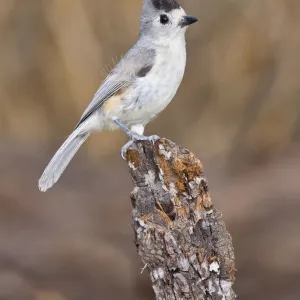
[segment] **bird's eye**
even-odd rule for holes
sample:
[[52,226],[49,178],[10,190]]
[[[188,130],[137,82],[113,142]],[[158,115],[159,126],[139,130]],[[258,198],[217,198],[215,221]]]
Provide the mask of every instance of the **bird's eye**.
[[169,19],[167,15],[166,14],[162,14],[161,16],[160,14],[160,23],[165,25],[166,24],[169,22]]

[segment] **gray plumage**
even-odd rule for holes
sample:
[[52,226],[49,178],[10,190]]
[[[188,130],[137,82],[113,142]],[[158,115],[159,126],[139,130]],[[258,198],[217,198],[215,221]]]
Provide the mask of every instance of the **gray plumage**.
[[80,147],[90,135],[90,133],[78,135],[78,134],[75,130],[63,144],[55,154],[49,163],[39,181],[39,187],[41,191],[45,191],[53,185],[59,178],[73,157]]
[[[72,133],[56,153],[46,168],[39,181],[39,187],[41,191],[45,191],[57,181],[78,149],[93,131],[108,129],[113,130],[119,128],[123,129],[132,140],[141,139],[155,140],[156,136],[145,137],[143,134],[145,125],[162,111],[173,98],[183,78],[186,62],[185,33],[187,26],[197,21],[197,18],[186,16],[184,11],[175,0],[144,0],[139,37],[135,44],[109,74],[101,85],[83,114],[79,122]],[[122,158],[130,142],[122,148]]]
[[155,50],[146,48],[142,41],[140,39],[133,48],[129,50],[122,60],[116,65],[99,88],[95,95],[93,99],[84,112],[76,128],[83,122],[94,112],[102,105],[105,100],[109,99],[109,98],[123,89],[128,88],[133,85],[136,78],[140,77],[144,77],[146,75],[145,71],[149,72],[154,64],[155,60]]

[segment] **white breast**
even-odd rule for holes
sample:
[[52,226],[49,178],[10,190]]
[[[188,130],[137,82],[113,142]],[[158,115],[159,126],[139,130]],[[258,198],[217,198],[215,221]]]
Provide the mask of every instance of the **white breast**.
[[145,124],[148,122],[163,110],[170,102],[173,98],[182,80],[184,73],[186,62],[186,57],[185,42],[181,40],[181,41],[174,44],[167,48],[158,49],[157,51],[155,63],[150,72],[144,78],[138,78],[135,90],[133,94],[136,100],[128,102],[128,109],[129,113],[126,121],[132,124],[141,122]]

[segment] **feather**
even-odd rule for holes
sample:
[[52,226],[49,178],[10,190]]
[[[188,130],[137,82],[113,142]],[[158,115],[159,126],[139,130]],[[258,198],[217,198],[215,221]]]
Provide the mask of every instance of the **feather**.
[[156,54],[154,49],[147,49],[139,44],[136,44],[136,47],[133,47],[115,67],[109,74],[104,81],[94,96],[91,102],[87,108],[84,112],[79,122],[75,128],[77,128],[92,114],[103,105],[104,102],[117,93],[121,90],[123,91],[130,87],[134,82],[137,77],[143,77],[147,75],[152,68],[155,62],[155,58]]
[[67,139],[64,143],[59,149],[53,157],[44,171],[39,181],[39,189],[44,192],[55,184],[60,177],[64,170],[65,170],[69,163],[80,147],[90,135],[89,133],[85,134],[79,134],[79,130],[75,130]]

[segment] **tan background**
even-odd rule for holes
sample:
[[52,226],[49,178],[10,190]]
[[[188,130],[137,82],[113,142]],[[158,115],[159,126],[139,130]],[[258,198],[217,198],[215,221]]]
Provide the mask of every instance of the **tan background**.
[[[45,194],[37,192],[37,180],[51,156],[71,131],[102,80],[108,67],[130,47],[137,37],[142,0],[1,0],[0,7],[0,208],[0,299],[74,300],[113,299],[153,299],[146,272],[139,274],[141,265],[133,247],[129,196],[131,185],[125,163],[119,158],[119,149],[127,140],[123,132],[94,134],[77,155],[56,187]],[[236,251],[238,274],[235,288],[241,299],[284,299],[291,300],[300,298],[299,276],[300,230],[300,146],[300,2],[296,0],[181,0],[188,13],[199,17],[199,22],[190,28],[187,35],[188,63],[184,81],[172,104],[153,122],[148,126],[146,132],[164,136],[194,151],[203,161],[216,206],[223,212],[228,228],[232,234]]]

